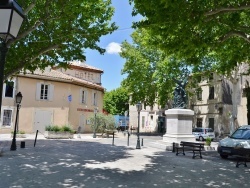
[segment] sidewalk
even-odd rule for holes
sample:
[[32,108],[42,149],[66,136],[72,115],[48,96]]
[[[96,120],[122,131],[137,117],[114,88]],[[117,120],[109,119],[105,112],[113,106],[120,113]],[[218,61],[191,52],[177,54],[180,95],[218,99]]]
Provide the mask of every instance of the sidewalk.
[[[41,188],[47,187],[60,188],[70,187],[71,188],[79,188],[83,187],[90,188],[114,188],[118,187],[125,188],[149,188],[156,187],[161,188],[184,187],[249,187],[249,168],[241,167],[236,169],[234,160],[223,160],[218,157],[203,156],[203,159],[197,158],[192,160],[192,154],[188,153],[184,156],[177,156],[173,153],[161,148],[156,148],[149,138],[144,137],[145,142],[141,149],[135,149],[136,136],[132,136],[130,147],[126,146],[126,138],[122,135],[117,135],[114,146],[111,138],[93,138],[92,134],[84,135],[80,138],[60,140],[51,140],[40,137],[37,141],[36,147],[33,146],[34,142],[34,135],[27,136],[25,149],[18,147],[16,151],[10,151],[8,147],[0,158],[0,175],[1,183],[0,187]],[[11,142],[11,138],[6,136],[6,142]]]

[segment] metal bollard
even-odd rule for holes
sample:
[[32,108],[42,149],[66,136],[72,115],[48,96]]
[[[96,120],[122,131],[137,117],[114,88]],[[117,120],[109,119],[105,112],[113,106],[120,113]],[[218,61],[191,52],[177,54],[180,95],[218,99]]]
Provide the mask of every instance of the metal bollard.
[[25,148],[25,141],[21,141],[21,145],[20,148]]
[[112,146],[114,146],[114,131],[113,133],[113,137]]
[[143,146],[143,137],[141,141],[141,146]]
[[128,135],[127,146],[129,146],[129,141],[130,133],[128,131]]
[[173,149],[172,147],[172,152],[175,152],[175,142],[173,142],[173,147],[172,145]]
[[38,133],[38,129],[36,132],[36,134],[34,143],[34,147],[35,147],[37,138]]

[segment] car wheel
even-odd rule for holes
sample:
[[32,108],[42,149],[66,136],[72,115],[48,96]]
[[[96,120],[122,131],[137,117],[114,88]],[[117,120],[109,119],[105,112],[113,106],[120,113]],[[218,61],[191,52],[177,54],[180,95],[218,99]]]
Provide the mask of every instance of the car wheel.
[[220,154],[220,157],[224,159],[227,159],[228,157],[228,155],[222,154]]
[[204,140],[202,136],[200,136],[199,139],[199,141],[203,141]]

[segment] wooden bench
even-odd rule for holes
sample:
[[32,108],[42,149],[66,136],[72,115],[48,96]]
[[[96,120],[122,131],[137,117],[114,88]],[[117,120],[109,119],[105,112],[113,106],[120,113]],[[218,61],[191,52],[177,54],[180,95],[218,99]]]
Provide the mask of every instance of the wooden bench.
[[193,153],[193,157],[192,157],[193,159],[198,156],[201,158],[202,158],[202,156],[201,151],[204,150],[204,143],[192,142],[181,141],[179,145],[177,146],[175,146],[176,152],[177,157],[179,155],[177,154],[183,153],[181,154],[185,155],[185,151],[192,151]]
[[237,150],[237,154],[239,155],[234,155],[237,159],[236,167],[238,168],[240,165],[244,165],[246,168],[247,166],[246,162],[250,162],[250,147],[249,149],[245,148],[237,148],[234,150]]

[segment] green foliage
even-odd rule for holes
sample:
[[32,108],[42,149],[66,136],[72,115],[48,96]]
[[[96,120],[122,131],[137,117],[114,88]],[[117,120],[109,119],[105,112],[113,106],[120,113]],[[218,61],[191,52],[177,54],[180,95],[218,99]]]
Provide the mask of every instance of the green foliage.
[[105,132],[105,129],[112,130],[116,129],[115,128],[115,120],[113,116],[114,115],[106,115],[101,113],[97,113],[96,116],[96,125],[95,122],[95,117],[94,115],[90,117],[91,126],[93,130],[96,130],[96,132],[103,133]]
[[206,137],[205,145],[210,146],[211,146],[212,139],[208,137],[207,139]]
[[170,0],[161,0],[157,2],[150,0],[130,0],[130,3],[134,4],[133,15],[140,14],[144,17],[144,19],[134,24],[134,27],[146,29],[154,40],[150,43],[170,55],[172,55],[184,60],[188,65],[200,65],[206,58],[206,63],[209,62],[217,72],[224,74],[230,73],[240,62],[249,62],[250,54],[249,52],[250,48],[249,32],[250,34],[250,18],[249,20],[250,12],[249,1],[245,0],[236,1],[234,0],[224,0],[220,1],[216,0],[207,1],[201,0],[192,1],[180,0],[176,1]]
[[119,115],[124,115],[124,112],[130,110],[128,109],[129,105],[128,106],[129,99],[129,95],[127,91],[124,87],[119,87],[119,88],[112,90],[108,92],[105,92],[104,97],[104,109],[110,114],[114,115],[121,114]]
[[45,127],[45,131],[49,131],[60,132],[69,132],[74,133],[75,131],[68,125],[64,125],[60,127],[61,126],[55,125],[49,125]]
[[118,28],[110,21],[114,13],[114,9],[111,5],[111,0],[76,0],[66,1],[60,0],[56,1],[32,0],[26,0],[24,1],[18,1],[26,14],[26,16],[19,33],[17,39],[8,41],[7,45],[10,47],[7,56],[7,61],[5,67],[5,78],[21,70],[28,70],[33,71],[38,68],[43,69],[48,66],[58,65],[66,67],[68,62],[74,60],[80,60],[85,59],[84,53],[86,48],[98,50],[102,55],[106,50],[98,46],[99,41],[101,36],[109,34]]
[[[25,131],[19,130],[15,133],[18,134],[25,134]],[[14,131],[11,131],[11,134],[14,134]]]
[[172,99],[172,95],[175,84],[172,78],[178,78],[182,73],[182,69],[186,66],[184,62],[172,56],[168,56],[163,50],[159,50],[157,46],[153,45],[154,39],[150,35],[150,34],[147,30],[144,29],[140,30],[136,30],[132,35],[133,43],[131,44],[126,41],[122,43],[122,51],[119,55],[127,60],[126,61],[121,74],[125,74],[128,76],[122,81],[122,86],[126,88],[130,94],[132,99],[130,102],[134,104],[140,101],[148,106],[152,106],[156,103],[160,104],[163,108],[168,101]]

